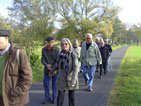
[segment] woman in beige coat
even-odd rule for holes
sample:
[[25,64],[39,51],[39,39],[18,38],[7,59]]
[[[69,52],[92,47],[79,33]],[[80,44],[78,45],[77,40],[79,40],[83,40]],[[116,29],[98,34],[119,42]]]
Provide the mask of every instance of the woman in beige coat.
[[50,72],[50,77],[55,71],[56,69],[58,73],[57,85],[58,89],[58,91],[57,106],[63,106],[64,97],[66,89],[67,91],[68,89],[69,102],[69,106],[75,106],[74,90],[79,88],[78,77],[77,78],[78,74],[78,60],[76,55],[72,50],[72,45],[69,39],[67,38],[63,38],[61,41],[61,47],[62,49],[58,56],[57,62],[56,63],[53,68],[52,68]]

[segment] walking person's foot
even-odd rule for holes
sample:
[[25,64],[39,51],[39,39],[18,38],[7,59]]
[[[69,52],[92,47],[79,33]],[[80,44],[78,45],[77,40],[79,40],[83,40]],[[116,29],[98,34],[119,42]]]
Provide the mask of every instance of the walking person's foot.
[[51,98],[47,99],[46,101],[46,99],[41,103],[43,104],[48,104],[46,103],[51,102]]
[[88,91],[92,92],[93,91],[92,86],[88,86]]
[[100,79],[104,78],[103,77],[102,74],[99,78]]
[[56,101],[54,100],[51,101],[52,104],[56,104]]

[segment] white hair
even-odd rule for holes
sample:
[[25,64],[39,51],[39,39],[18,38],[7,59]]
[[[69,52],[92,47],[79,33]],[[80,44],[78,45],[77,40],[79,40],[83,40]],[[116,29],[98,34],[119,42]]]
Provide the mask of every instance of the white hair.
[[95,40],[97,39],[99,42],[100,38],[101,37],[96,37]]
[[63,41],[67,41],[70,46],[71,51],[72,49],[72,45],[71,41],[67,38],[63,38],[61,41],[61,49],[62,47],[62,43]]
[[87,33],[86,36],[86,37],[90,36],[90,38],[93,38],[93,35],[91,33]]

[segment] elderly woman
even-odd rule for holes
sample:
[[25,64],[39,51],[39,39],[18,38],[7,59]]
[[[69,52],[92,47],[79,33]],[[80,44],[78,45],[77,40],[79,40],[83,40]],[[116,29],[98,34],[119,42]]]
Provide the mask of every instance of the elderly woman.
[[56,63],[52,69],[51,70],[49,75],[52,76],[56,69],[58,73],[57,85],[58,89],[58,91],[57,106],[63,106],[64,97],[66,89],[67,91],[68,89],[69,105],[70,106],[75,106],[74,95],[74,90],[79,88],[78,77],[77,78],[78,74],[78,60],[76,55],[72,50],[72,45],[69,39],[67,38],[63,38],[61,41],[61,49],[62,49],[58,56],[57,62]]

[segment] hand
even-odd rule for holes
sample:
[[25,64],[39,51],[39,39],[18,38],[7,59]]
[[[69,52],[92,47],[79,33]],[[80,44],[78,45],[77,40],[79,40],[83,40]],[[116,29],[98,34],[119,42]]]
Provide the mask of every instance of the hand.
[[50,70],[52,69],[52,65],[51,64],[47,64],[47,69]]
[[72,88],[75,87],[75,84],[72,84],[71,86]]
[[49,77],[51,77],[55,76],[57,72],[56,71],[52,73],[49,73]]

